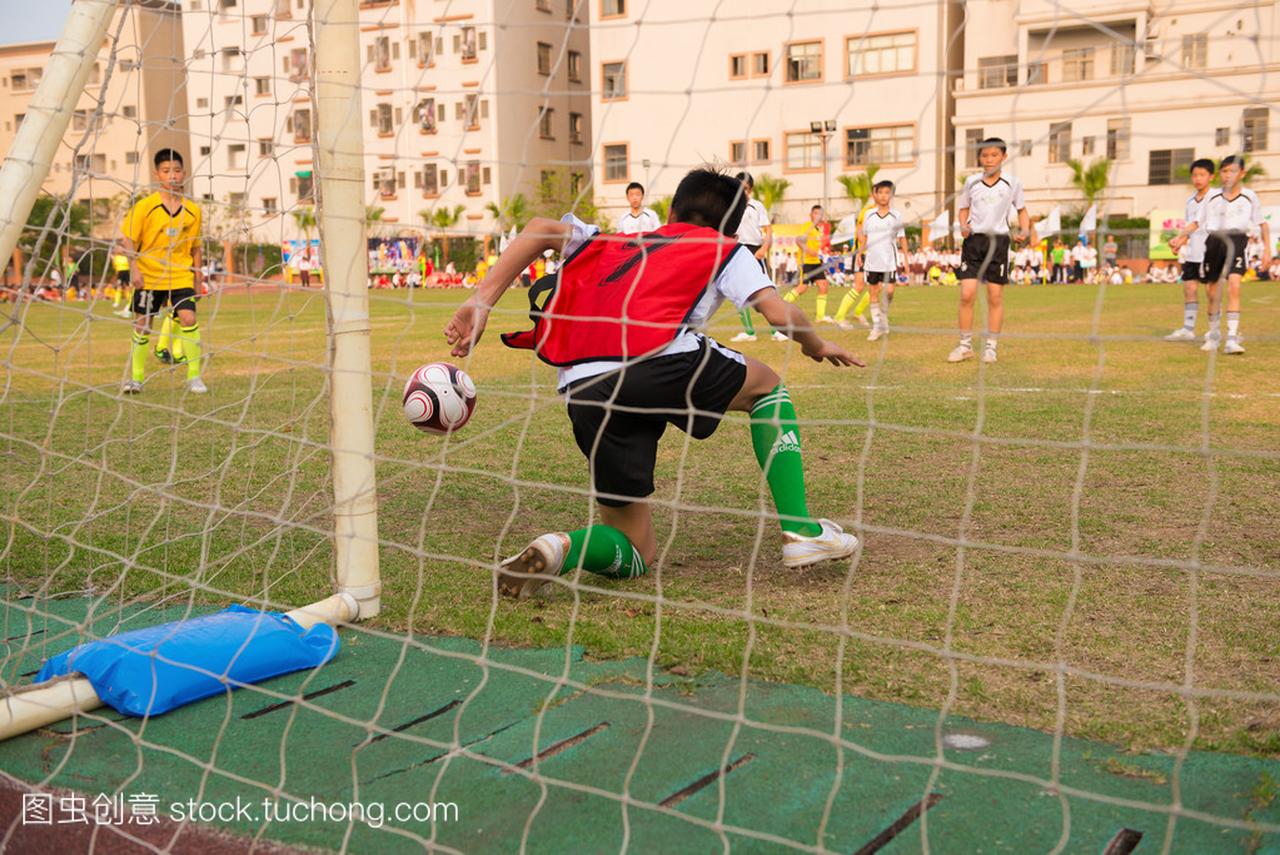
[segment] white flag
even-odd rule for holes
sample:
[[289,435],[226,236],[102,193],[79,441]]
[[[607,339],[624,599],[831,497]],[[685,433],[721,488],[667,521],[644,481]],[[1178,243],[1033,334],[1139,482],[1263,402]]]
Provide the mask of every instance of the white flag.
[[948,210],[943,209],[928,226],[928,241],[933,242],[947,237],[950,223]]
[[858,214],[854,213],[847,216],[840,221],[834,233],[830,239],[830,243],[834,245],[851,241],[856,237],[856,230],[858,218]]
[[1082,219],[1079,228],[1079,235],[1084,236],[1091,232],[1096,231],[1097,227],[1097,210],[1096,205],[1091,205]]
[[1061,211],[1060,206],[1055,206],[1045,219],[1041,225],[1037,226],[1036,231],[1039,237],[1044,237],[1060,233],[1061,231]]

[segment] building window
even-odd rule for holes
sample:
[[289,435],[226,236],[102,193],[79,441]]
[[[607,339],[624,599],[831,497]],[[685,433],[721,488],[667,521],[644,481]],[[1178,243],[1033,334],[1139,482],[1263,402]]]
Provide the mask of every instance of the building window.
[[603,146],[604,160],[604,180],[610,182],[619,182],[629,180],[629,154],[628,145],[624,143],[607,145]]
[[271,139],[260,139],[258,142],[258,152],[260,157],[274,157],[274,141]]
[[469,195],[477,195],[481,193],[481,173],[479,161],[473,160],[467,162],[465,166],[465,192]]
[[770,55],[768,52],[756,52],[752,54],[752,76],[768,76],[771,68]]
[[568,77],[571,82],[582,82],[582,54],[578,51],[570,50],[567,55]]
[[965,130],[965,140],[964,163],[967,168],[975,168],[979,166],[979,162],[978,158],[980,150],[980,144],[985,138],[983,128]]
[[607,101],[623,99],[627,97],[626,68],[625,62],[612,62],[602,64],[603,85],[602,90],[602,100]]
[[539,118],[539,132],[540,138],[547,140],[554,140],[554,110],[549,108],[541,108]]
[[1227,127],[1220,127],[1215,129],[1215,146],[1227,146],[1230,142],[1230,129]]
[[271,94],[270,83],[270,79],[267,77],[257,77],[254,79],[255,89],[255,95],[260,96],[268,96]]
[[233,144],[228,146],[228,167],[233,170],[243,170],[245,167],[246,144]]
[[817,41],[788,44],[787,48],[786,71],[786,81],[791,83],[820,81],[822,77],[822,41]]
[[1091,135],[1082,137],[1081,155],[1092,155],[1095,150],[1095,137]]
[[207,97],[202,97],[198,98],[196,103],[197,109],[203,110],[208,109],[209,105],[209,101]]
[[771,141],[768,139],[758,139],[753,142],[753,155],[752,160],[756,163],[768,163],[771,159]]
[[1245,110],[1242,117],[1241,150],[1247,152],[1267,151],[1268,147],[1268,130],[1269,112],[1268,108],[1262,107],[1260,108],[1250,108]]
[[472,93],[465,96],[463,104],[463,114],[464,128],[467,130],[475,130],[480,128],[480,110],[479,95]]
[[550,0],[536,0],[536,9],[542,12],[551,13],[552,9]]
[[243,211],[246,201],[246,194],[242,192],[233,192],[229,194],[229,206],[233,212],[238,212]]
[[899,163],[908,163],[914,160],[914,124],[878,127],[846,129],[846,142],[845,165],[849,167],[863,167],[873,164],[881,165]]
[[433,65],[435,61],[435,40],[430,32],[418,33],[417,41],[410,43],[411,56],[416,54],[419,67],[424,67]]
[[1111,161],[1128,160],[1130,156],[1130,118],[1125,118],[1108,119],[1107,130],[1107,149],[1106,156]]
[[476,61],[477,55],[477,32],[475,27],[463,27],[460,37],[455,36],[455,51],[460,53],[463,62],[471,62]]
[[747,54],[735,54],[730,56],[729,77],[734,80],[747,78]]
[[909,73],[915,70],[916,63],[917,37],[915,32],[872,34],[864,37],[850,37],[846,39],[847,65],[846,74],[850,77],[904,73]]
[[264,197],[262,200],[263,213],[268,215],[276,213],[278,209],[277,204],[277,199],[273,197]]
[[373,181],[374,188],[382,198],[394,198],[396,189],[396,173],[394,167],[382,167],[374,170]]
[[425,164],[421,176],[421,185],[424,197],[433,197],[439,195],[439,176],[437,164]]
[[1070,122],[1059,122],[1050,124],[1049,137],[1049,155],[1048,159],[1050,163],[1063,163],[1071,158],[1071,145],[1072,127]]
[[1151,150],[1149,154],[1149,174],[1148,185],[1169,185],[1181,182],[1180,171],[1189,167],[1194,159],[1194,149],[1190,148],[1176,149]]
[[1111,49],[1111,66],[1110,70],[1112,76],[1128,76],[1133,74],[1136,66],[1137,46],[1132,44],[1115,43]]
[[985,89],[1006,88],[1016,86],[1018,82],[1018,68],[1016,55],[1004,55],[1002,56],[980,58],[978,62],[979,78],[979,89]]
[[211,152],[211,146],[200,146],[199,151],[200,156],[205,157],[209,156]]
[[747,161],[746,153],[748,144],[744,141],[730,141],[730,152],[729,159],[732,164],[737,165],[745,165]]
[[92,68],[89,79],[89,84],[94,85],[100,84],[101,80],[101,63],[95,63]]
[[822,167],[821,148],[819,137],[807,131],[785,133],[785,156],[784,167],[788,170],[795,170],[816,169]]
[[267,31],[267,16],[263,15],[251,16],[251,33],[254,35],[264,35]]
[[227,72],[237,70],[241,60],[242,54],[238,47],[225,48],[221,51],[222,61],[222,70]]
[[380,36],[375,39],[373,44],[368,46],[367,51],[368,60],[374,65],[375,71],[383,72],[391,70],[391,49],[390,38],[386,36]]
[[569,117],[569,134],[570,142],[576,144],[583,144],[583,114],[570,112]]
[[1086,81],[1093,78],[1095,48],[1089,47],[1064,50],[1062,55],[1063,77],[1064,82]]
[[129,151],[125,153],[125,163],[129,165],[136,165],[139,161],[138,151]]
[[437,132],[437,113],[436,102],[434,98],[424,98],[416,105],[414,113],[414,120],[422,133],[432,134]]
[[300,202],[310,200],[314,194],[314,180],[311,172],[307,172],[305,175],[296,177],[296,194]]
[[1026,69],[1026,85],[1039,85],[1049,83],[1047,62],[1032,62],[1027,64]]
[[79,131],[85,131],[88,127],[88,115],[86,110],[74,110],[72,120],[72,130]]
[[1204,68],[1207,64],[1207,55],[1208,37],[1207,33],[1184,35],[1182,41],[1182,64],[1187,68]]
[[231,96],[224,96],[224,110],[231,111],[236,106],[243,104],[243,97],[239,94]]
[[1019,142],[1019,155],[1023,157],[1028,157],[1032,155],[1033,151],[1033,141],[1029,139],[1024,139]]
[[312,133],[311,110],[303,108],[295,110],[292,119],[294,139],[294,143],[307,143],[311,142]]
[[392,105],[385,103],[380,103],[370,112],[370,122],[372,127],[376,129],[378,135],[383,137],[392,135],[394,131],[393,122],[393,110]]
[[537,68],[539,75],[548,76],[552,73],[552,45],[547,43],[538,42],[536,46]]
[[287,71],[291,80],[296,81],[303,79],[307,76],[308,70],[308,52],[306,48],[296,48],[291,50],[287,62]]
[[601,17],[605,18],[610,17],[618,17],[625,16],[626,12],[626,0],[601,0]]

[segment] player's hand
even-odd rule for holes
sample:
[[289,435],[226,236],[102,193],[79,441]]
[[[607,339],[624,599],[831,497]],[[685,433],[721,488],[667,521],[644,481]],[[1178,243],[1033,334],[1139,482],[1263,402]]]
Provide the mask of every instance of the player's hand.
[[451,347],[451,355],[462,358],[469,355],[473,347],[479,342],[485,328],[491,307],[486,306],[471,298],[464,302],[455,313],[454,317],[445,325],[444,334],[447,342]]
[[140,290],[144,288],[144,279],[141,274],[135,273],[130,276],[130,285],[136,290]]
[[818,348],[811,350],[806,348],[802,350],[803,354],[817,362],[829,362],[834,365],[844,367],[852,366],[865,367],[865,363],[859,360],[843,348],[832,342],[823,340]]
[[1169,240],[1168,245],[1170,249],[1176,252],[1182,248],[1187,242],[1187,238],[1182,236],[1175,236]]
[[1262,254],[1259,263],[1259,270],[1265,270],[1271,266],[1273,258],[1273,254],[1269,249],[1265,249]]
[[967,223],[960,226],[960,232],[962,237],[968,237],[971,233],[971,229]]

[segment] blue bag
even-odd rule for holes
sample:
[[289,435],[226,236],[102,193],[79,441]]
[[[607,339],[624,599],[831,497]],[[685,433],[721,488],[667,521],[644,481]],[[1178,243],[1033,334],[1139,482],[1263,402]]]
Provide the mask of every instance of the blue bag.
[[220,612],[127,632],[74,647],[47,660],[36,677],[37,683],[75,671],[86,676],[103,702],[125,715],[139,716],[158,715],[193,701],[296,670],[319,666],[333,657],[339,649],[338,635],[330,625],[319,623],[306,631],[285,615],[233,605]]

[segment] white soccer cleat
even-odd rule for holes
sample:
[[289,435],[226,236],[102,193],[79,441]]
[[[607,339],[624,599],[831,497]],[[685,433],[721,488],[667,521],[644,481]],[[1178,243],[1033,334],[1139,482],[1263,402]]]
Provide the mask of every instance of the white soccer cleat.
[[821,323],[825,323],[832,324],[837,323],[833,317],[825,315],[817,319]]
[[886,333],[878,327],[873,327],[867,337],[867,342],[874,342],[879,340]]
[[1245,350],[1238,340],[1233,338],[1228,338],[1223,347],[1223,353],[1227,355],[1235,355],[1244,354]]
[[985,364],[993,364],[997,363],[997,351],[993,348],[984,348],[984,352],[982,358],[982,362]]
[[1215,336],[1206,336],[1204,343],[1201,345],[1200,350],[1204,352],[1217,352],[1220,343],[1220,339]]
[[774,331],[771,336],[772,340],[777,341],[788,341],[789,337],[778,331]]
[[123,382],[121,389],[121,394],[140,394],[143,390],[143,386],[141,382],[131,379],[130,379]]
[[560,575],[569,542],[568,534],[562,532],[543,534],[518,554],[507,559],[499,565],[498,574],[499,594],[523,600],[528,598],[549,582],[551,577]]
[[837,320],[836,325],[842,330],[850,330],[854,329],[854,325],[846,320]]
[[951,351],[947,358],[948,363],[959,363],[974,358],[975,354],[971,346],[959,345]]
[[1196,340],[1196,336],[1194,332],[1183,327],[1176,330],[1168,335],[1164,336],[1164,341],[1175,342],[1192,342]]
[[112,312],[116,316],[125,319],[131,319],[133,316],[131,310],[126,308]]
[[186,390],[193,394],[204,394],[208,392],[208,388],[200,377],[197,376],[186,381]]
[[743,331],[737,334],[730,339],[731,342],[753,342],[757,340],[757,335]]
[[844,532],[838,524],[826,519],[819,519],[822,530],[819,535],[808,537],[790,532],[784,532],[783,559],[784,565],[790,568],[799,568],[826,561],[847,558],[855,552],[859,542],[856,536]]
[[864,328],[869,328],[871,325],[865,316],[861,315],[854,315],[860,326]]

